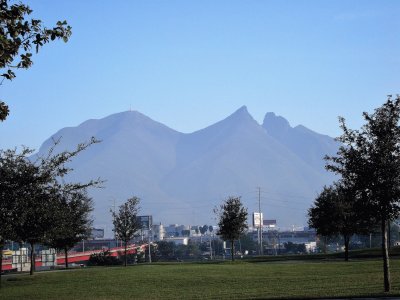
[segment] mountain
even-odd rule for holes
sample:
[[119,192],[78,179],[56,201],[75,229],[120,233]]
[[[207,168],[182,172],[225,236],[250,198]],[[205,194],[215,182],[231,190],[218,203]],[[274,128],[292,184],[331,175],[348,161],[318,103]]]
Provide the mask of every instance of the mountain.
[[133,194],[141,198],[141,213],[151,214],[156,222],[194,224],[216,224],[212,211],[226,196],[235,195],[241,196],[250,213],[258,209],[258,196],[256,188],[261,186],[262,196],[262,208],[265,218],[277,220],[279,226],[306,225],[306,212],[316,195],[324,184],[329,184],[333,179],[332,175],[326,172],[323,167],[323,155],[335,153],[338,144],[331,138],[314,132],[300,125],[292,128],[286,120],[271,113],[267,113],[262,125],[258,124],[249,113],[246,107],[242,107],[225,119],[204,129],[188,134],[180,133],[137,112],[123,112],[98,120],[89,120],[76,127],[63,128],[46,141],[39,150],[39,155],[45,154],[52,145],[54,140],[60,139],[58,150],[72,150],[77,144],[89,140],[92,135],[103,142],[92,146],[71,162],[71,166],[74,170],[66,180],[83,181],[99,177],[105,180],[104,188],[91,190],[91,195],[95,201],[95,225],[110,228],[111,220],[110,211],[115,199],[117,206]]
[[317,133],[301,125],[292,128],[287,120],[280,116],[276,116],[273,112],[270,112],[265,115],[264,121],[262,126],[266,129],[268,133],[281,143],[287,147],[307,163],[317,169],[324,168],[325,163],[323,159],[325,155],[335,155],[339,144],[335,140],[328,136]]

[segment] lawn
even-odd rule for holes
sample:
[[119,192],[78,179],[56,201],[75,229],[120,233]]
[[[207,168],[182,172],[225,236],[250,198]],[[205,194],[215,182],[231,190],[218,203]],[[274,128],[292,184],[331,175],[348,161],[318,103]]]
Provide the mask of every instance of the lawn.
[[[302,261],[270,262],[204,263],[180,263],[141,265],[126,267],[102,267],[53,272],[47,272],[37,273],[33,276],[25,275],[7,276],[3,277],[3,286],[0,292],[0,299],[147,299],[250,299],[283,298],[339,297],[360,296],[383,296],[382,264],[380,260],[365,260],[346,263],[341,261],[314,262]],[[392,260],[392,275],[393,291],[391,295],[400,295],[400,260]]]

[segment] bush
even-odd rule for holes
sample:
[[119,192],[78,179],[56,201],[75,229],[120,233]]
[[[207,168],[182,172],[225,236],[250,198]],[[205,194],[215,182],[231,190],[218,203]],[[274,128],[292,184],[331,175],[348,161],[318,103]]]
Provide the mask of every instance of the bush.
[[[134,254],[131,253],[130,255],[128,252],[127,257],[127,264],[137,264],[139,259],[137,254],[136,253]],[[118,254],[118,258],[122,264],[125,260],[125,256],[123,251],[119,251]]]
[[116,265],[120,265],[123,263],[117,257],[111,256],[111,254],[109,250],[105,250],[105,251],[99,253],[95,253],[91,255],[88,262],[88,266],[107,266]]

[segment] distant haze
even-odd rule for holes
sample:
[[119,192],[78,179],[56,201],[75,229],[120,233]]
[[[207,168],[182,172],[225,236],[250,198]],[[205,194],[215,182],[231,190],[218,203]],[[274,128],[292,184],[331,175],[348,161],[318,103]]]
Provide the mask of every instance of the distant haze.
[[201,130],[188,134],[178,132],[136,111],[131,111],[114,114],[100,120],[89,120],[76,127],[63,128],[46,141],[45,140],[38,153],[44,155],[52,144],[52,140],[62,138],[57,150],[74,149],[77,144],[88,140],[93,136],[103,142],[94,145],[73,160],[71,165],[74,169],[68,180],[86,181],[98,177],[106,180],[104,188],[90,190],[95,202],[95,225],[109,230],[111,222],[110,210],[115,201],[117,206],[134,194],[141,198],[141,214],[152,214],[154,221],[166,224],[216,224],[212,209],[228,196],[240,196],[251,214],[258,209],[258,187],[260,187],[262,208],[265,219],[276,219],[279,227],[305,226],[307,210],[324,184],[329,184],[333,179],[333,175],[325,171],[323,156],[336,153],[337,144],[331,137],[319,134],[300,125],[293,128],[286,119],[271,113],[266,114],[263,124],[257,123],[244,106],[225,119]]

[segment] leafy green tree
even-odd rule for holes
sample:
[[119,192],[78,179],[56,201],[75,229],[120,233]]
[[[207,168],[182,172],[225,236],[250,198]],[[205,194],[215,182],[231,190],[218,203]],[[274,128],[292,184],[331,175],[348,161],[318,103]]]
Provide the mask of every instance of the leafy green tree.
[[318,195],[313,205],[308,211],[309,219],[309,226],[316,229],[318,235],[327,237],[332,236],[339,235],[343,236],[345,248],[345,261],[348,261],[348,255],[350,239],[354,234],[363,234],[368,232],[371,228],[370,224],[365,223],[359,215],[355,199],[356,195],[353,190],[344,187],[337,182],[336,184],[328,187],[324,187],[323,191]]
[[[19,192],[21,191],[20,186],[27,171],[25,170],[29,170],[30,164],[26,159],[27,155],[31,154],[31,151],[27,149],[23,149],[22,153],[17,153],[15,149],[13,150],[8,150],[4,151],[0,150],[0,277],[2,273],[2,256],[4,245],[7,240],[14,240],[16,236],[13,224],[18,218],[16,207]],[[1,277],[0,279],[0,287],[1,285]]]
[[186,247],[186,256],[192,258],[196,258],[200,257],[201,253],[199,246],[197,243],[194,243],[189,241],[188,245]]
[[303,254],[307,252],[307,251],[306,247],[304,243],[298,244],[296,244],[292,242],[286,242],[288,243],[284,243],[284,247],[286,251],[286,252],[296,254]]
[[173,257],[175,248],[175,244],[172,242],[163,241],[159,241],[158,243],[157,241],[157,251],[163,259],[167,259],[167,260]]
[[245,250],[249,251],[250,253],[257,250],[258,248],[257,242],[254,241],[251,233],[248,233],[240,236],[240,242],[243,253]]
[[68,251],[75,246],[75,244],[82,240],[90,237],[92,225],[90,214],[93,210],[93,203],[92,199],[88,197],[86,190],[81,190],[66,194],[61,194],[57,200],[53,205],[57,205],[55,220],[46,243],[47,244],[52,247],[64,251],[65,257],[65,267],[68,268]]
[[219,230],[216,234],[221,236],[223,240],[230,241],[231,245],[231,258],[234,262],[234,241],[239,239],[248,227],[247,223],[247,219],[248,213],[246,208],[244,208],[240,197],[234,197],[230,196],[220,206],[220,207],[213,210],[217,214]]
[[11,215],[15,216],[15,220],[4,220],[9,223],[6,227],[12,226],[12,234],[10,237],[14,240],[20,242],[24,241],[30,244],[31,248],[31,274],[33,274],[34,268],[34,245],[43,239],[46,233],[52,225],[54,220],[53,215],[50,211],[53,207],[51,204],[53,189],[47,186],[50,179],[47,174],[43,173],[41,167],[31,162],[27,156],[33,151],[28,149],[24,149],[22,154],[17,154],[15,150],[7,151],[8,159],[17,162],[13,167],[15,169],[6,169],[12,165],[2,164],[2,173],[8,173],[21,174],[14,177],[14,182],[7,186],[10,183],[4,182],[3,186],[6,190],[12,186],[14,190],[11,195],[14,197]]
[[364,215],[364,220],[370,220],[380,224],[382,236],[382,249],[384,280],[384,289],[386,293],[391,290],[387,232],[388,222],[398,217],[400,210],[400,131],[399,123],[400,117],[400,96],[393,99],[390,95],[387,101],[372,114],[364,112],[363,116],[366,122],[359,131],[348,129],[343,118],[340,119],[343,134],[337,139],[344,144],[340,148],[336,157],[327,158],[331,161],[328,169],[341,175],[343,180],[355,183],[357,188],[358,211]]
[[[32,64],[32,54],[31,50],[33,46],[37,54],[41,46],[57,39],[61,39],[65,42],[67,42],[72,33],[71,28],[66,21],[58,21],[55,27],[51,29],[44,27],[41,20],[35,19],[28,20],[28,16],[33,12],[28,6],[21,3],[10,5],[8,0],[0,0],[0,70],[5,73],[0,74],[3,78],[0,83],[1,86],[4,79],[11,80],[16,77],[14,69],[28,69]],[[4,121],[9,113],[9,109],[5,102],[0,100],[0,121]]]
[[[88,187],[100,184],[100,180],[83,183],[63,183],[62,178],[72,170],[65,165],[75,156],[97,141],[93,138],[90,142],[79,144],[75,151],[64,151],[54,155],[55,148],[58,143],[57,141],[46,156],[33,158],[28,156],[34,151],[26,148],[19,154],[14,150],[2,151],[0,155],[0,173],[9,174],[4,178],[0,178],[0,197],[8,203],[13,200],[11,211],[7,212],[14,218],[6,218],[1,222],[5,223],[4,228],[13,228],[8,233],[9,237],[4,236],[4,238],[13,240],[19,242],[25,242],[29,244],[31,248],[31,268],[30,272],[32,275],[34,271],[35,253],[35,244],[45,242],[50,235],[51,229],[56,222],[57,210],[58,209],[57,200],[60,194],[67,194],[79,191]],[[12,188],[13,190],[11,196],[4,195]],[[12,183],[8,180],[14,176]]]
[[132,239],[137,231],[141,228],[141,224],[139,219],[137,215],[139,210],[139,205],[140,199],[134,196],[130,198],[124,203],[120,206],[118,212],[111,211],[113,218],[114,231],[116,235],[116,237],[124,242],[124,256],[125,254],[124,266],[127,266],[127,246],[128,242]]
[[104,266],[121,265],[121,262],[117,257],[113,256],[109,250],[104,250],[106,251],[91,254],[88,263],[89,266]]
[[177,244],[175,249],[174,253],[175,251],[175,256],[177,259],[181,259],[181,258],[185,257],[186,253],[186,245],[180,244],[178,246]]

